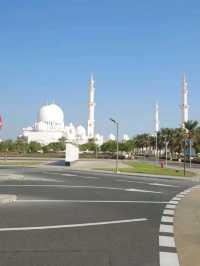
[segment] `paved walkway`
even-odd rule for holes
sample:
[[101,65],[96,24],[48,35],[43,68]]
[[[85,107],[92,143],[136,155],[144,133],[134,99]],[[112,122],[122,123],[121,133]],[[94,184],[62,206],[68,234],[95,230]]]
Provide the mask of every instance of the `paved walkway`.
[[175,224],[175,236],[177,249],[179,256],[180,266],[200,266],[200,187],[197,189],[195,189],[182,200],[178,206],[176,211]]

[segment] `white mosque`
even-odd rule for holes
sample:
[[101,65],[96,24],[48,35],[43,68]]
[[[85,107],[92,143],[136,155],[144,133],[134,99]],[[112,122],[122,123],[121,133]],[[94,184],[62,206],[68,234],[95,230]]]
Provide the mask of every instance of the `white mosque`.
[[28,127],[23,129],[23,134],[22,136],[26,138],[29,142],[34,141],[38,142],[43,145],[47,145],[51,143],[59,141],[59,139],[64,138],[68,141],[78,144],[82,144],[87,143],[89,139],[95,139],[96,144],[102,145],[104,140],[100,134],[95,134],[95,121],[94,117],[95,111],[95,100],[94,102],[95,94],[95,81],[92,75],[89,82],[89,92],[88,115],[88,125],[87,130],[81,125],[75,126],[71,123],[65,127],[64,120],[64,114],[62,110],[58,105],[54,104],[48,104],[41,107],[38,113],[37,121],[32,127]]

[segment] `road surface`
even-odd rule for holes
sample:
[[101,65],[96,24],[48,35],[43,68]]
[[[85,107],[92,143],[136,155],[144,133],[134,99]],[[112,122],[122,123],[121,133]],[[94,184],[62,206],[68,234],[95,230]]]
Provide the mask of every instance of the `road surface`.
[[165,179],[98,173],[75,171],[71,171],[62,167],[53,168],[49,165],[49,169],[39,168],[28,168],[0,167],[0,194],[9,194],[17,195],[17,201],[13,203],[0,205],[0,266],[88,266],[160,266],[159,257],[161,251],[177,252],[171,248],[159,247],[159,234],[161,219],[166,204],[179,193],[195,185],[193,182],[175,179]]

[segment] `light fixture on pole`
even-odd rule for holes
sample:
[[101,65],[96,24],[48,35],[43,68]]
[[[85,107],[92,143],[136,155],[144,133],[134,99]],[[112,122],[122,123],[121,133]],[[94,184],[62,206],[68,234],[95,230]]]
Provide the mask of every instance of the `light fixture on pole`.
[[115,119],[111,118],[110,117],[110,121],[116,125],[116,137],[117,147],[116,162],[116,173],[120,172],[118,170],[119,166],[118,168],[119,156],[119,121],[118,123]]

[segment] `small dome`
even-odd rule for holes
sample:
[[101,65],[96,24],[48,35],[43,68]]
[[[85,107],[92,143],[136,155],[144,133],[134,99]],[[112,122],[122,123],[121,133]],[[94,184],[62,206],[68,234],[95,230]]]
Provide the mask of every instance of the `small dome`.
[[38,122],[43,122],[47,123],[52,122],[58,124],[60,124],[64,122],[64,114],[62,110],[58,105],[54,104],[52,104],[48,105],[42,106],[38,114]]
[[86,135],[86,131],[84,127],[80,125],[81,126],[78,126],[76,130],[78,138],[79,137],[85,137]]

